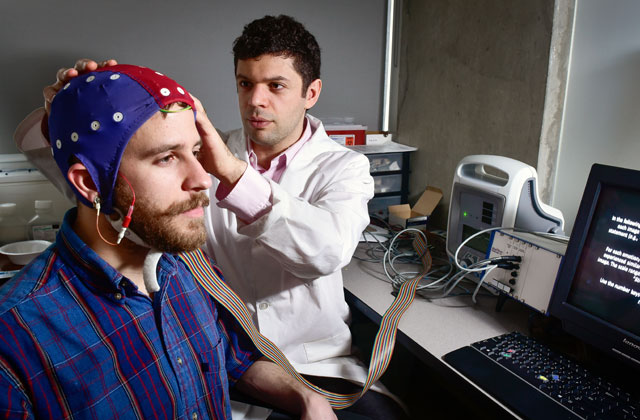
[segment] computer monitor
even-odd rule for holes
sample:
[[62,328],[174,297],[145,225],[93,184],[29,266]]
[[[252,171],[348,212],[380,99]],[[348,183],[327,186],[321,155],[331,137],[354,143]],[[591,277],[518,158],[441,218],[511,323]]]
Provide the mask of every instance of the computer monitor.
[[552,298],[550,313],[561,320],[564,329],[570,334],[618,358],[640,370],[640,171],[594,164],[589,176],[562,266],[559,273]]

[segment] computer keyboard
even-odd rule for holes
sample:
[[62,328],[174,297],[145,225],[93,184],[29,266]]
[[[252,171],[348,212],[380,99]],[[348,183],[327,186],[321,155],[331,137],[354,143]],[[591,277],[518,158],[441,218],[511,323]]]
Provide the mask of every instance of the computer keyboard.
[[549,420],[554,418],[613,419],[640,419],[640,398],[626,390],[586,369],[575,361],[550,349],[537,341],[520,333],[514,332],[477,342],[447,354],[442,358],[481,388],[524,418]]

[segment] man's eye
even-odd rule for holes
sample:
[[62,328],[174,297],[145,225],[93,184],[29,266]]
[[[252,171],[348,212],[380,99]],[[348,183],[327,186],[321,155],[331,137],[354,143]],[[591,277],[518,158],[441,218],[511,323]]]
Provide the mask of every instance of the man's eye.
[[276,90],[283,89],[285,86],[283,84],[277,83],[272,83],[271,85],[272,89]]
[[157,160],[158,163],[163,164],[169,163],[170,161],[174,159],[174,156],[172,155],[169,155],[162,157]]
[[250,86],[250,83],[246,81],[239,81],[238,85],[243,88],[246,88]]
[[200,156],[201,152],[200,150],[195,150],[194,149],[193,154],[197,159]]

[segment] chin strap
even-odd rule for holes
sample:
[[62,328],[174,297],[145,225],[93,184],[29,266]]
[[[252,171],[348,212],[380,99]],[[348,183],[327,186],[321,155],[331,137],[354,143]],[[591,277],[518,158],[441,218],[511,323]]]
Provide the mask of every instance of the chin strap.
[[412,280],[403,283],[395,299],[382,318],[380,328],[375,338],[372,356],[366,381],[361,392],[350,394],[340,394],[327,391],[312,384],[300,375],[277,346],[257,330],[243,301],[226,284],[220,277],[208,258],[201,249],[192,252],[180,254],[180,258],[184,261],[196,280],[215,300],[232,314],[262,354],[277,364],[303,384],[324,396],[335,409],[347,408],[356,402],[386,371],[392,356],[396,338],[397,327],[401,317],[413,301],[418,283],[428,272],[431,266],[431,257],[427,249],[426,242],[421,236],[417,236],[413,243],[413,247],[421,257],[423,266],[422,272]]
[[160,289],[157,279],[157,266],[158,262],[162,255],[162,252],[161,252],[152,248],[145,258],[143,268],[143,276],[144,284],[148,294],[151,294],[159,291]]

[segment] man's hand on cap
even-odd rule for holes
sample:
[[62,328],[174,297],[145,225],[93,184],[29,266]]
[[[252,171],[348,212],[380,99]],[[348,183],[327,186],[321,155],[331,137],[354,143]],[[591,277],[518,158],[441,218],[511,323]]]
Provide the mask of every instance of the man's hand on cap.
[[52,101],[55,96],[62,88],[65,84],[73,78],[83,73],[90,72],[102,67],[116,65],[117,61],[113,59],[106,60],[99,62],[89,59],[84,58],[76,61],[74,67],[70,68],[62,68],[58,70],[56,77],[56,81],[54,84],[47,86],[43,89],[44,105],[47,116],[50,111]]
[[196,115],[196,125],[202,140],[202,145],[199,157],[200,162],[205,170],[220,180],[220,182],[229,187],[233,187],[244,173],[247,167],[247,163],[239,159],[232,154],[208,118],[204,109],[201,103],[195,96],[191,95],[194,100]]

